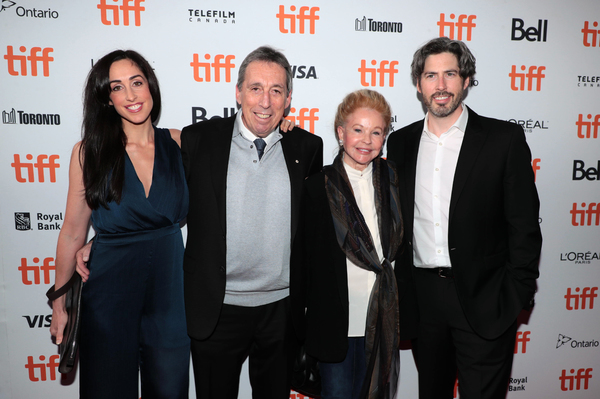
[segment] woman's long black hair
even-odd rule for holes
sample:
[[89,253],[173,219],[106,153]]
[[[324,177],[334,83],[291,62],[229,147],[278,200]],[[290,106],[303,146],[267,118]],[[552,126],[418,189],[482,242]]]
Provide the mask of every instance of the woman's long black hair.
[[84,93],[83,126],[83,137],[79,155],[82,162],[83,178],[86,202],[91,209],[96,209],[100,206],[107,208],[109,202],[114,201],[120,203],[124,179],[125,149],[127,138],[123,130],[121,117],[110,103],[110,97],[111,89],[109,79],[110,67],[114,62],[125,59],[132,61],[141,71],[147,80],[153,104],[150,116],[153,123],[158,119],[161,109],[161,99],[158,81],[149,63],[137,52],[130,50],[116,50],[106,55],[96,62],[89,73]]

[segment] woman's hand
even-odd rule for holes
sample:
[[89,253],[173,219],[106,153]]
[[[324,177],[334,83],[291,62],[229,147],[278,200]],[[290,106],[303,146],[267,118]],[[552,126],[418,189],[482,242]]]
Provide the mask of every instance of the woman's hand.
[[294,127],[294,125],[290,120],[283,118],[280,124],[280,128],[282,132],[287,132],[291,131]]
[[63,335],[68,319],[68,315],[65,308],[65,297],[64,295],[52,301],[52,308],[53,308],[51,325],[50,330],[52,336],[56,337],[56,343],[57,345],[61,343],[63,339]]

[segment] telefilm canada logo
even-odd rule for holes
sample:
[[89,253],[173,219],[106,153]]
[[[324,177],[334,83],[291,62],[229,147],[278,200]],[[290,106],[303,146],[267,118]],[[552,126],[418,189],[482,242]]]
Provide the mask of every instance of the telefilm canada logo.
[[556,346],[556,349],[563,347],[567,347],[573,349],[579,349],[584,348],[582,349],[596,348],[600,347],[600,343],[597,339],[585,340],[581,340],[576,338],[572,338],[564,334],[559,333]]
[[15,1],[9,0],[1,0],[0,9],[0,13],[6,11],[7,13],[14,10],[14,12],[18,17],[25,18],[48,19],[59,19],[59,12],[50,8],[28,8],[18,5]]
[[217,25],[230,25],[236,23],[236,12],[229,10],[219,10],[197,9],[187,9],[187,13],[188,21],[191,23],[212,24]]
[[372,18],[368,18],[364,15],[362,19],[359,18],[355,19],[355,31],[368,32],[398,33],[402,33],[403,29],[402,22],[392,21],[379,21]]
[[581,88],[600,88],[600,76],[594,75],[577,75],[577,86]]
[[526,133],[532,133],[540,131],[548,130],[549,126],[549,121],[547,121],[536,119],[531,118],[527,119],[510,119],[506,121],[510,122],[515,123],[521,126]]
[[41,113],[34,113],[21,110],[16,110],[13,108],[9,111],[2,110],[2,123],[5,124],[36,125],[61,125],[61,118],[59,114]]

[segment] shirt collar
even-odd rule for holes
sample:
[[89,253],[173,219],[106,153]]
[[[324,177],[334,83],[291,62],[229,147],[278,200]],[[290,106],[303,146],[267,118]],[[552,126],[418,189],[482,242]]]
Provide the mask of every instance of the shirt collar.
[[[234,136],[241,134],[244,138],[252,142],[258,137],[251,132],[244,124],[242,118],[242,110],[240,109],[236,116],[234,127]],[[263,138],[267,146],[270,144],[275,142],[283,136],[278,132],[279,125],[269,135]]]
[[349,180],[355,181],[361,179],[369,178],[371,176],[373,167],[373,162],[370,162],[364,170],[360,171],[356,169],[352,168],[352,167],[342,160],[345,170],[348,176]]
[[[463,133],[465,133],[468,120],[468,110],[465,104],[462,102],[462,111],[459,117],[455,122],[448,130],[448,131],[442,134],[441,136],[447,135],[457,130]],[[425,115],[424,126],[423,132],[430,137],[436,137],[433,133],[428,130],[428,124],[429,112]]]

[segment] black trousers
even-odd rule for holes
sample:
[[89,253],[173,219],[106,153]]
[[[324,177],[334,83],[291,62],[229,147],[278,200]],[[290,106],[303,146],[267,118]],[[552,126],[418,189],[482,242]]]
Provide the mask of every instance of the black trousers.
[[191,348],[197,399],[237,399],[239,389],[239,379],[243,363],[249,357],[249,376],[252,389],[252,397],[256,399],[289,399],[291,370],[293,358],[290,354],[294,350],[295,340],[291,324],[288,298],[273,303],[256,307],[243,307],[224,304],[215,331],[207,340],[192,340]]
[[419,399],[453,399],[454,385],[458,370],[460,399],[500,399],[506,396],[512,365],[517,326],[516,320],[506,332],[496,339],[488,340],[477,335],[470,326],[461,307],[453,278],[442,278],[438,274],[418,268],[414,268],[414,277],[417,293],[420,318],[418,336],[417,364],[419,375]]

